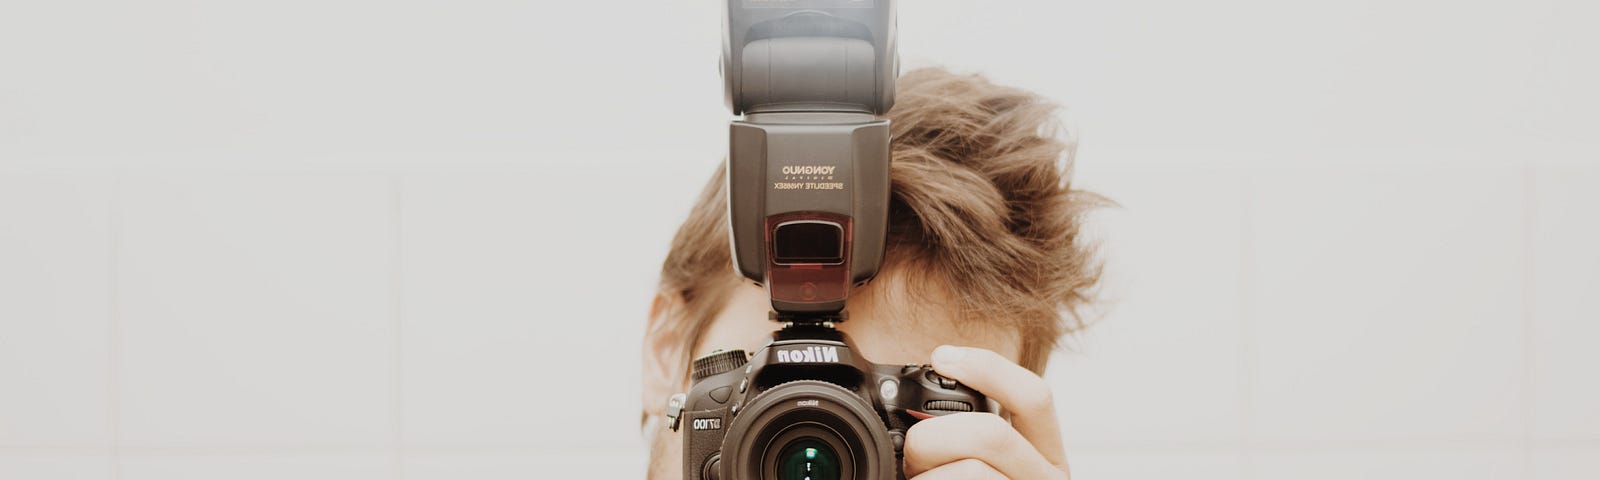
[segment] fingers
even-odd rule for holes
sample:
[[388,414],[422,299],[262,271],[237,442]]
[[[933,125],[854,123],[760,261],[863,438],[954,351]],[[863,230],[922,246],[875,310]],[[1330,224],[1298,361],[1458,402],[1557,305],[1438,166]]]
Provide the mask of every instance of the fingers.
[[1041,479],[1064,478],[1065,472],[1045,458],[1007,422],[996,415],[988,413],[958,413],[919,421],[908,430],[904,451],[905,473],[910,477],[968,459],[981,461],[1008,478],[1023,479]]
[[1066,470],[1066,460],[1051,390],[1046,382],[1037,375],[1002,356],[986,349],[944,345],[934,350],[932,357],[933,368],[940,374],[954,379],[998,402],[1011,413],[1014,429],[1024,438],[1050,463],[1062,470]]
[[1004,475],[987,464],[979,460],[973,459],[964,459],[952,463],[939,466],[915,476],[910,480],[1008,480]]

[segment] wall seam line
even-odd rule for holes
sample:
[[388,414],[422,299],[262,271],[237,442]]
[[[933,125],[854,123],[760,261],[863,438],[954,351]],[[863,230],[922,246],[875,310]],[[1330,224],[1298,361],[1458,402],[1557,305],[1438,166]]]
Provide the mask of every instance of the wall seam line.
[[1536,369],[1535,339],[1536,325],[1534,300],[1536,293],[1536,251],[1534,247],[1537,219],[1536,166],[1531,162],[1524,165],[1522,182],[1521,257],[1522,262],[1521,335],[1522,363],[1520,385],[1520,454],[1523,478],[1532,479],[1534,474],[1533,457],[1533,434],[1535,417],[1534,392]]
[[110,436],[110,479],[121,479],[122,468],[121,407],[120,375],[122,312],[121,263],[120,246],[122,239],[123,207],[123,170],[119,167],[113,167],[111,173],[111,192],[109,206],[110,289],[111,293],[108,340],[107,389],[108,429]]
[[392,402],[393,414],[392,462],[393,476],[396,480],[404,480],[405,439],[404,380],[404,319],[403,308],[404,304],[403,279],[403,198],[402,179],[398,173],[389,173],[388,178],[390,187],[391,267],[390,287],[393,336],[392,354],[393,380]]
[[1255,470],[1251,416],[1253,412],[1253,396],[1255,385],[1255,338],[1253,328],[1253,276],[1251,270],[1253,266],[1253,224],[1254,174],[1248,170],[1240,170],[1238,179],[1240,195],[1239,246],[1238,309],[1240,332],[1241,361],[1240,402],[1240,442],[1239,446],[1242,478],[1249,480],[1256,478]]

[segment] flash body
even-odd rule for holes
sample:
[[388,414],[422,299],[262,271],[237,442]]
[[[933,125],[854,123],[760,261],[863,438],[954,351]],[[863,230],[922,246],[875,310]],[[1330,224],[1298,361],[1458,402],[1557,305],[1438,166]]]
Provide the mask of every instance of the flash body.
[[871,279],[882,265],[889,199],[889,121],[881,117],[892,107],[898,67],[894,0],[726,0],[722,64],[727,105],[738,118],[730,123],[727,185],[732,256],[737,272],[767,289],[774,312],[796,318],[817,318],[842,311],[850,289]]

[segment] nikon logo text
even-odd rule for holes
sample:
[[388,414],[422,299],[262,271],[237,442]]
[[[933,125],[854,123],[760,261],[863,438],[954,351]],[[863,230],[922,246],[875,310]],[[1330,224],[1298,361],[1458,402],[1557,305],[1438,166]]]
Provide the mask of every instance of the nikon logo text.
[[783,166],[781,170],[784,175],[832,175],[837,167],[835,166],[803,165],[797,166]]
[[780,350],[776,352],[776,358],[778,363],[809,363],[830,362],[835,363],[839,361],[837,347],[825,346],[812,346],[810,347],[800,348],[788,350]]

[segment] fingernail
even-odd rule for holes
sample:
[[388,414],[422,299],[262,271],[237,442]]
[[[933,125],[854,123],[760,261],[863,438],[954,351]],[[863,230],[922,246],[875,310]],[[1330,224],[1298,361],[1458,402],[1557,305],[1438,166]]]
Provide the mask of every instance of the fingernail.
[[963,360],[967,353],[963,348],[947,345],[941,345],[934,350],[932,354],[932,360],[936,367],[941,366],[949,366],[957,364]]

